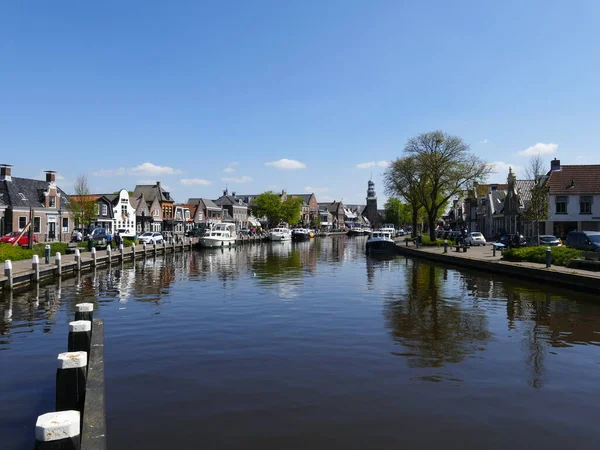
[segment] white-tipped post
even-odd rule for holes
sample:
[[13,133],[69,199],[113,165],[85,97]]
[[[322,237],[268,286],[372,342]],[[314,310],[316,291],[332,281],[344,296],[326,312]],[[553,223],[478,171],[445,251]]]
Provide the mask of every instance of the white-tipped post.
[[109,264],[110,264],[112,256],[112,249],[110,245],[108,247],[107,245],[106,252],[107,256]]
[[81,269],[81,255],[79,249],[75,249],[74,253],[75,263],[75,269],[78,273]]
[[97,257],[96,248],[94,247],[93,246],[91,250],[92,260],[92,267],[96,267],[97,265]]
[[33,255],[32,260],[33,280],[34,282],[38,282],[39,280],[39,257],[36,253],[36,255]]
[[121,261],[123,260],[124,246],[122,243],[119,246],[119,258]]
[[155,257],[157,251],[156,242],[157,241],[153,240],[153,253]]
[[12,262],[11,260],[7,260],[5,261],[4,270],[4,274],[7,278],[7,280],[5,283],[5,288],[8,290],[12,290],[14,286],[13,281],[13,269]]
[[93,303],[81,303],[76,305],[75,321],[79,321],[83,320],[88,321],[92,321],[93,317],[94,305]]
[[136,255],[135,243],[132,243],[131,247],[132,249],[132,256],[134,260]]
[[68,349],[69,352],[90,352],[91,332],[91,321],[85,320],[81,320],[77,321],[69,322]]
[[83,411],[86,383],[87,361],[88,363],[87,352],[79,351],[77,352],[67,352],[59,354],[57,360],[56,391],[56,410],[61,411],[72,410]]
[[62,276],[62,259],[61,254],[60,252],[56,252],[55,256],[56,274],[59,278]]
[[36,440],[34,449],[39,450],[74,450],[80,448],[80,431],[81,415],[79,411],[71,410],[66,411],[48,413],[38,416],[36,423],[36,428],[35,432]]

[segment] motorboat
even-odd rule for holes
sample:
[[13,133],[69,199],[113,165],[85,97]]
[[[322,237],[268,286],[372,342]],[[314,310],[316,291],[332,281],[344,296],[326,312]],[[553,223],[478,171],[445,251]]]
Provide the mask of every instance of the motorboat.
[[292,241],[302,241],[309,240],[311,236],[310,235],[310,230],[302,228],[298,228],[296,229],[292,229],[291,233],[291,237]]
[[360,236],[367,235],[369,231],[365,228],[357,226],[353,227],[347,232],[348,237],[349,236]]
[[198,242],[201,247],[211,248],[220,247],[228,247],[235,246],[237,235],[234,224],[230,223],[221,223],[216,225],[204,236],[200,237]]
[[293,238],[292,237],[290,229],[281,227],[277,227],[270,230],[268,236],[269,240],[274,241],[289,241]]
[[370,234],[369,238],[366,243],[366,249],[367,253],[396,253],[396,245],[391,232],[387,231],[378,231],[374,231]]

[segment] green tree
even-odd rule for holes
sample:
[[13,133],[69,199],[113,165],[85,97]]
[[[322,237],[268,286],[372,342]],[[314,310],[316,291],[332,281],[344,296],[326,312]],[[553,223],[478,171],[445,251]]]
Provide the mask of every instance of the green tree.
[[429,230],[430,239],[435,241],[435,232],[436,222],[442,209],[446,205],[450,198],[458,196],[462,191],[474,182],[483,182],[492,169],[490,165],[469,152],[469,147],[459,137],[450,135],[440,131],[421,134],[408,140],[403,152],[409,157],[414,158],[415,170],[413,177],[419,181],[415,185],[416,193],[422,204],[427,214],[427,222]]
[[303,199],[299,197],[288,197],[281,205],[281,220],[293,226],[299,223],[301,219],[301,213],[302,209]]
[[94,197],[91,196],[87,179],[84,175],[79,175],[74,184],[74,188],[75,194],[69,198],[68,208],[74,221],[76,227],[80,227],[82,226],[89,227],[92,222],[97,215],[97,206]]
[[393,197],[388,199],[384,206],[386,223],[392,223],[395,227],[399,227],[403,224],[409,223],[411,220],[411,211],[410,206],[405,203],[403,203],[398,199]]
[[404,157],[394,160],[384,173],[384,184],[385,192],[389,195],[396,196],[406,201],[410,209],[412,232],[413,238],[416,234],[418,229],[419,213],[422,209],[423,205],[422,200],[419,194],[421,181],[417,169],[417,162],[415,157]]
[[534,185],[531,191],[531,200],[528,206],[523,213],[525,219],[535,223],[535,233],[537,237],[537,242],[539,242],[539,222],[548,218],[549,202],[549,195],[548,190],[545,184],[543,176],[545,172],[544,161],[539,153],[531,157],[526,170],[526,174],[529,179],[534,180]]
[[253,199],[251,210],[253,215],[256,217],[262,217],[266,218],[270,226],[277,225],[282,220],[281,209],[282,202],[281,201],[280,195],[272,191],[268,191],[259,195]]

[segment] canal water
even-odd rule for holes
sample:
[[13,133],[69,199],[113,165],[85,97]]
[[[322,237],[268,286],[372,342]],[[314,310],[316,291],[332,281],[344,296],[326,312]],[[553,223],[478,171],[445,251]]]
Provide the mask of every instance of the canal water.
[[383,448],[422,449],[455,448],[468,449],[597,448],[600,435],[600,303],[598,297],[398,257],[374,259],[365,256],[363,238],[327,237],[303,243],[264,244],[172,255],[91,273],[0,299],[0,448],[5,449],[32,449],[36,415],[53,410],[56,354],[66,350],[68,326],[78,302],[94,302],[106,328],[106,394],[109,449],[350,449]]

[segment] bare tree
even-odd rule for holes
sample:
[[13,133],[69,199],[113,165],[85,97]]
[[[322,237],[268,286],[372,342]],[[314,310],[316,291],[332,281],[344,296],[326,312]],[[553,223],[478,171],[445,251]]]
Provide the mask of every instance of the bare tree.
[[74,222],[77,227],[85,226],[88,227],[96,216],[96,204],[95,199],[91,196],[87,179],[84,175],[79,175],[74,184],[74,195],[70,198],[68,206],[70,212],[71,212]]
[[407,156],[414,158],[416,165],[415,177],[418,176],[417,193],[427,214],[430,239],[435,241],[435,225],[441,208],[445,206],[451,197],[455,197],[474,182],[483,182],[492,169],[487,163],[469,152],[469,147],[459,137],[450,135],[440,131],[436,131],[418,135],[407,142],[404,152]]
[[548,208],[549,204],[547,188],[545,186],[544,176],[547,172],[544,161],[540,153],[537,154],[531,157],[526,167],[526,174],[527,178],[534,181],[531,191],[531,198],[530,203],[524,213],[524,218],[535,223],[535,233],[537,237],[537,241],[539,244],[539,222],[548,218]]

